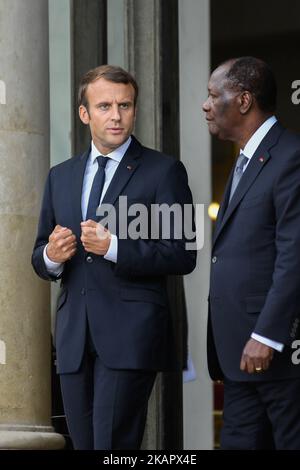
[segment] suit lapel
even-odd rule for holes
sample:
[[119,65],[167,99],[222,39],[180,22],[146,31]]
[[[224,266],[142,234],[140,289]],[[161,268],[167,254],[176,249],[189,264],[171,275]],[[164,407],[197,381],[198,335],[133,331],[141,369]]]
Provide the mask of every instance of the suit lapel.
[[74,224],[74,229],[77,236],[81,236],[81,231],[80,224],[82,220],[81,202],[83,181],[87,160],[90,153],[90,148],[83,154],[79,158],[74,158],[74,162],[71,181],[71,189],[72,201]]
[[227,181],[224,192],[223,199],[222,199],[217,218],[215,227],[213,240],[214,240],[221,224],[228,205],[229,198],[230,194],[232,180],[235,166],[233,166],[233,167]]
[[215,244],[217,239],[241,201],[267,162],[271,158],[269,151],[277,142],[279,137],[283,130],[282,126],[277,122],[270,130],[262,141],[255,152],[248,165],[232,198],[229,204],[227,205],[229,198],[232,177],[234,169],[233,169],[225,190],[224,200],[220,209],[220,220],[218,216],[218,221],[214,234],[213,245]]
[[[121,192],[133,175],[140,163],[139,160],[142,148],[141,144],[132,136],[132,141],[129,147],[121,161],[115,173],[103,199],[102,204],[111,204],[113,205]],[[80,224],[83,219],[81,208],[82,190],[83,182],[87,160],[90,153],[90,147],[86,152],[79,157],[74,159],[74,163],[72,172],[71,185],[72,204],[74,223],[74,231],[78,237],[81,233]]]
[[121,161],[106,192],[102,201],[102,204],[109,204],[113,205],[118,197],[133,175],[138,167],[140,163],[139,157],[141,153],[142,147],[136,139],[132,136],[132,141]]

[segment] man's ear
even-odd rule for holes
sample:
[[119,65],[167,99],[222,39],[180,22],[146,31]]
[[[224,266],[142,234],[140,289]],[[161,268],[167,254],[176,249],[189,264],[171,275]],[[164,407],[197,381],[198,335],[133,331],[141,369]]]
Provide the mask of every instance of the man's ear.
[[79,110],[79,116],[81,120],[84,124],[88,125],[90,121],[89,113],[87,109],[84,105],[80,105]]
[[253,103],[253,98],[252,94],[248,91],[245,91],[241,93],[238,99],[239,99],[240,109],[241,114],[246,114],[249,110],[251,107]]

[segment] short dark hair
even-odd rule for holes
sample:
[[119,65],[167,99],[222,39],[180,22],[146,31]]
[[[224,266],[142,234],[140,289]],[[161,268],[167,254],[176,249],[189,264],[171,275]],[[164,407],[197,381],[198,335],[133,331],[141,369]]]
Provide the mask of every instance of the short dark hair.
[[261,111],[266,112],[274,112],[276,108],[277,94],[277,87],[274,75],[269,65],[262,60],[251,56],[246,56],[227,61],[232,63],[226,75],[231,87],[243,91],[249,91],[254,96]]
[[88,85],[96,81],[101,78],[116,83],[130,84],[133,86],[135,94],[134,99],[134,105],[136,106],[138,95],[138,86],[136,81],[132,75],[128,72],[118,66],[106,65],[101,65],[89,71],[83,76],[79,85],[78,96],[78,105],[81,106],[82,105],[88,108],[88,102],[86,97],[86,93]]

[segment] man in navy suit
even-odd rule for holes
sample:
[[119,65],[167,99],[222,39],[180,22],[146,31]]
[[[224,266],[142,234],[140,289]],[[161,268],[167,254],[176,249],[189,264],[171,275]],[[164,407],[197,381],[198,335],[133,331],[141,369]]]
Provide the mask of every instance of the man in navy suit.
[[[157,151],[143,147],[132,135],[135,119],[138,87],[133,77],[119,67],[102,66],[88,72],[81,81],[79,92],[79,114],[82,122],[90,127],[92,140],[91,146],[84,154],[66,161],[51,169],[46,184],[37,236],[32,257],[33,268],[42,279],[51,280],[61,279],[62,292],[58,301],[55,336],[57,355],[57,369],[60,376],[63,400],[70,433],[75,449],[136,449],[140,447],[146,419],[147,405],[157,371],[174,367],[174,354],[172,333],[177,325],[172,325],[167,296],[166,281],[168,275],[187,274],[195,268],[196,253],[186,249],[186,237],[182,232],[180,236],[172,218],[168,237],[163,236],[159,227],[151,238],[152,223],[150,208],[154,205],[178,206],[181,210],[184,204],[193,204],[185,169],[182,163]],[[148,210],[142,229],[148,228],[148,236],[124,236],[124,223],[127,230],[133,222],[132,213],[124,214],[124,197],[129,208],[138,203]],[[116,215],[115,229],[100,222],[99,207],[109,207]]]
[[277,449],[300,449],[300,368],[292,359],[298,331],[300,308],[300,138],[283,128],[274,115],[276,104],[276,82],[268,64],[251,56],[226,61],[211,74],[208,87],[208,97],[203,106],[210,133],[216,137],[234,142],[240,150],[237,162],[230,175],[217,219],[213,240],[209,304],[208,341],[208,359],[210,374],[213,379],[224,379],[224,423],[221,440],[222,449],[261,449],[273,446]]

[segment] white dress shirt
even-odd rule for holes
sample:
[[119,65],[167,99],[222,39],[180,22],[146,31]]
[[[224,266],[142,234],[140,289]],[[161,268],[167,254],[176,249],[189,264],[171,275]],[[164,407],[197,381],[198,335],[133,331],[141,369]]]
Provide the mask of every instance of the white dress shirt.
[[272,116],[266,120],[255,132],[251,137],[243,149],[240,150],[240,153],[243,153],[249,160],[245,166],[244,165],[243,172],[246,169],[252,157],[260,144],[273,125],[277,122],[276,116]]
[[[266,120],[256,131],[251,137],[243,149],[240,150],[240,153],[243,153],[249,159],[247,163],[244,167],[243,172],[245,171],[250,161],[261,142],[271,128],[277,121],[276,116],[272,116]],[[250,336],[254,339],[281,352],[283,351],[284,345],[263,336],[259,335],[253,332]]]
[[[92,140],[91,147],[91,151],[87,161],[83,182],[81,201],[81,208],[83,220],[86,220],[87,211],[89,198],[94,178],[98,168],[97,157],[101,154],[96,147]],[[110,153],[105,156],[110,158],[109,159],[105,168],[105,180],[101,196],[100,203],[101,203],[106,192],[118,167],[118,166],[129,146],[132,140],[130,136],[125,143]],[[53,275],[58,276],[63,272],[64,263],[59,263],[51,261],[47,255],[46,250],[48,245],[46,245],[43,254],[44,259],[48,272]],[[118,246],[118,240],[116,235],[112,234],[109,248],[104,258],[115,263],[117,262]]]

